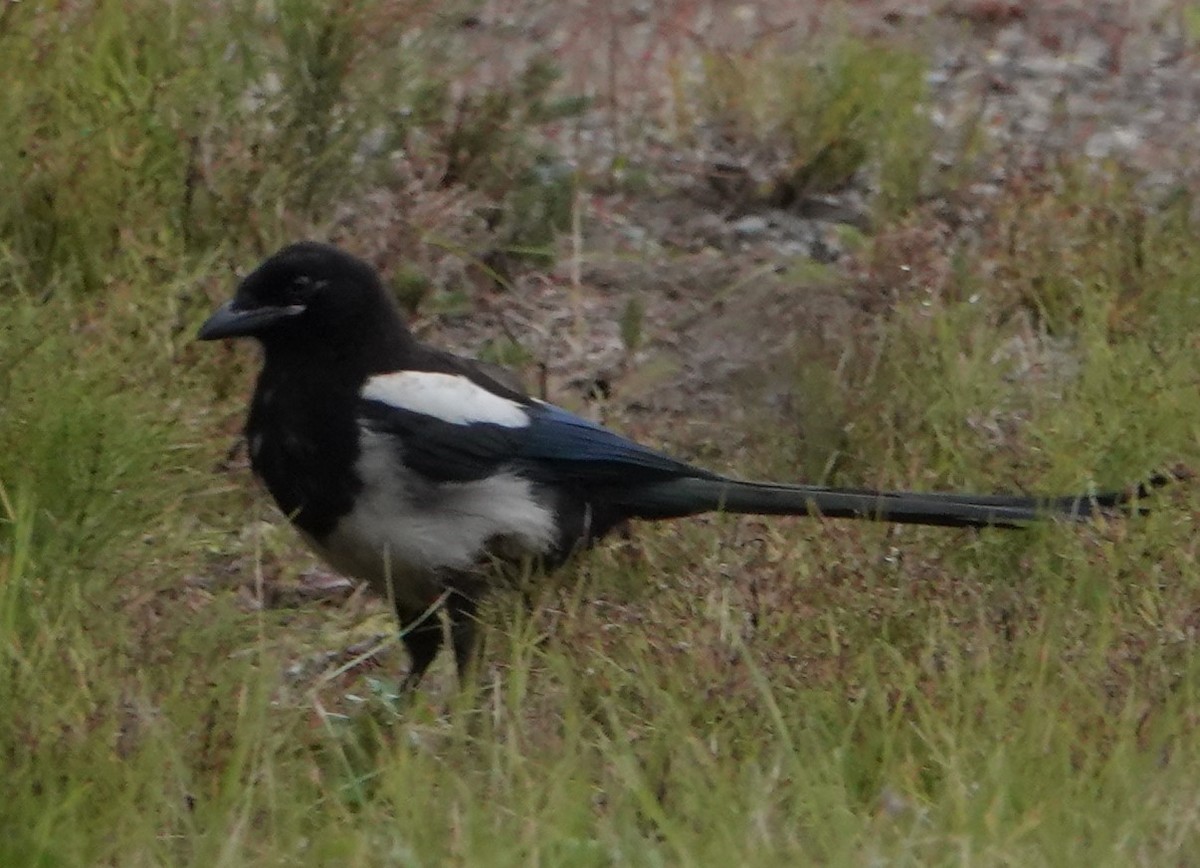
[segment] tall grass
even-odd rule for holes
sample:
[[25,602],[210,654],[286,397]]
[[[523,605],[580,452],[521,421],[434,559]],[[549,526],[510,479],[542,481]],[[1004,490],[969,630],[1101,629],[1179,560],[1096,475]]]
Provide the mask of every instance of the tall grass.
[[425,0],[318,2],[311,0],[155,3],[132,0],[102,0],[96,3],[61,3],[53,14],[37,4],[7,4],[0,22],[0,75],[13,84],[0,110],[0,232],[6,254],[28,285],[56,284],[91,291],[104,290],[131,259],[172,266],[178,259],[229,247],[261,253],[287,238],[306,233],[330,234],[345,217],[346,202],[395,180],[398,153],[431,166],[432,183],[466,183],[480,187],[514,222],[502,243],[548,246],[546,230],[564,222],[552,205],[557,189],[538,195],[528,179],[540,152],[529,144],[528,129],[578,112],[584,103],[550,96],[557,73],[539,56],[507,78],[491,79],[464,96],[450,92],[449,79],[468,64],[445,45],[453,12]]

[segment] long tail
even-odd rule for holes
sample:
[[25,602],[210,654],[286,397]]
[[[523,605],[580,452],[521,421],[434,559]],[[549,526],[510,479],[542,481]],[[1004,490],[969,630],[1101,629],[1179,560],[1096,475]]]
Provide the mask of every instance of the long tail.
[[865,490],[738,481],[720,477],[688,477],[646,485],[633,490],[624,504],[633,516],[644,518],[674,518],[711,511],[768,515],[815,515],[934,526],[1020,528],[1037,521],[1055,518],[1076,521],[1099,515],[1119,515],[1144,512],[1138,503],[1155,489],[1183,477],[1179,471],[1157,475],[1130,489],[1103,493],[1060,496],[986,495]]

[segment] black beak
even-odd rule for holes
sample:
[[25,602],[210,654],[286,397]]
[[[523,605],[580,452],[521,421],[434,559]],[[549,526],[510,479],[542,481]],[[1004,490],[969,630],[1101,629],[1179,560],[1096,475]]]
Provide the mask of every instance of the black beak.
[[234,302],[230,301],[218,308],[201,327],[197,335],[198,340],[212,340],[256,335],[269,326],[279,321],[303,313],[306,309],[304,305],[273,306],[241,309],[234,306]]

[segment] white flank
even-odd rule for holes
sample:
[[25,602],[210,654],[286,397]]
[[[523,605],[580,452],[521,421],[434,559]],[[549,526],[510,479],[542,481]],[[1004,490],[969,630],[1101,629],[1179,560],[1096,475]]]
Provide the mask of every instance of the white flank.
[[362,398],[381,402],[398,408],[434,417],[453,424],[488,423],[514,428],[529,426],[529,416],[518,403],[494,394],[460,375],[418,371],[405,371],[396,373],[379,375],[369,378],[361,390]]
[[314,548],[336,569],[370,582],[381,593],[392,595],[412,606],[428,605],[428,593],[439,569],[466,570],[478,564],[486,555],[489,543],[503,539],[529,555],[545,554],[553,547],[556,527],[551,509],[534,497],[529,481],[507,472],[471,483],[432,483],[406,471],[397,461],[397,445],[389,436],[364,431],[357,471],[367,484],[353,508],[322,543],[310,540]]

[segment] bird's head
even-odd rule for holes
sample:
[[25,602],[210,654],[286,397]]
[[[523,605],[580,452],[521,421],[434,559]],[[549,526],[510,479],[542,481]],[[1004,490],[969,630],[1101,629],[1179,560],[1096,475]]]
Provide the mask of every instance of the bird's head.
[[382,332],[405,333],[404,326],[372,266],[331,245],[301,241],[282,248],[241,281],[233,299],[217,309],[201,327],[197,336],[200,340],[246,337],[258,338],[270,353],[273,348],[294,345],[312,351],[322,347],[345,349]]

